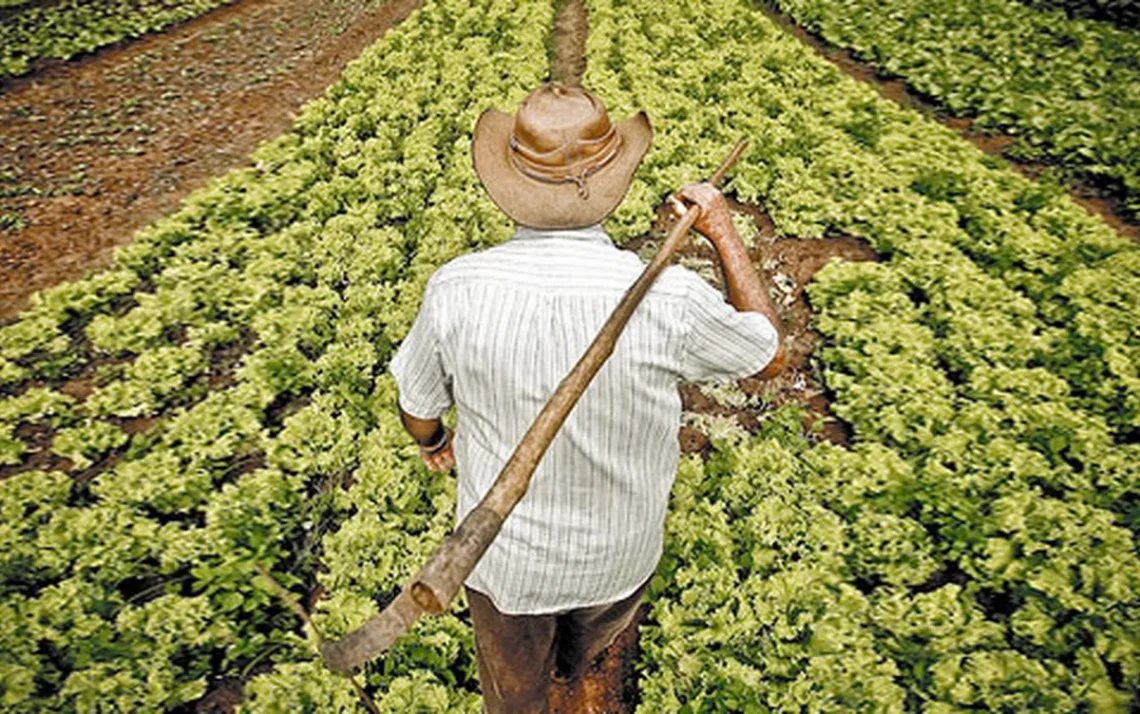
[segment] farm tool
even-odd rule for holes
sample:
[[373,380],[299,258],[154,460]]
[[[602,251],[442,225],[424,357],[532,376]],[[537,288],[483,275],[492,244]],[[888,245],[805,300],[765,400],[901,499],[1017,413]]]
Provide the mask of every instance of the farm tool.
[[[385,652],[424,614],[439,615],[445,612],[458,590],[491,542],[499,532],[504,521],[527,491],[533,472],[564,421],[606,359],[612,354],[618,338],[635,310],[655,280],[670,262],[700,213],[699,206],[690,206],[674,225],[655,256],[615,309],[585,352],[548,400],[482,500],[444,541],[422,569],[385,609],[360,627],[338,640],[327,640],[315,629],[304,611],[281,586],[273,583],[275,589],[310,627],[317,637],[319,650],[328,669],[346,674]],[[743,137],[708,181],[717,186],[746,148],[748,141]],[[354,684],[367,703],[367,695],[354,680]],[[272,581],[267,571],[261,573]]]

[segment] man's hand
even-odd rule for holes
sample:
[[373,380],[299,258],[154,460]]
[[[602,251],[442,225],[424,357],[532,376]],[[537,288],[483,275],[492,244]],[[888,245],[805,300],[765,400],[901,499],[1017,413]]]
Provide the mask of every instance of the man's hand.
[[438,447],[434,450],[428,448],[420,445],[420,455],[426,466],[431,470],[437,472],[446,472],[453,468],[455,463],[452,441],[453,432],[449,429],[444,428],[445,435],[442,447]]
[[707,183],[689,183],[675,196],[670,199],[675,213],[678,218],[684,215],[688,208],[682,199],[700,207],[700,212],[693,226],[695,230],[704,235],[717,247],[724,240],[739,239],[731,218],[731,212],[723,195],[715,186]]

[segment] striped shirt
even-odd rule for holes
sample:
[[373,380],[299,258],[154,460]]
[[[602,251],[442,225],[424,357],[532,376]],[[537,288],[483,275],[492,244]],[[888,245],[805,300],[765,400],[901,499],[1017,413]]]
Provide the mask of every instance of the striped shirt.
[[[739,312],[696,273],[674,265],[662,273],[628,323],[615,348],[565,422],[535,472],[530,487],[467,580],[467,585],[489,596],[500,611],[510,614],[540,614],[610,603],[629,595],[654,572],[662,551],[664,516],[679,457],[678,433],[681,416],[678,380],[726,382],[756,373],[768,364],[777,350],[777,333],[767,318],[756,312]],[[458,478],[457,522],[478,504],[550,395],[583,353],[644,266],[636,254],[616,248],[599,225],[581,230],[543,231],[521,227],[509,242],[447,262],[429,279],[417,319],[391,363],[402,409],[415,417],[433,420],[455,405],[458,418],[454,446]]]

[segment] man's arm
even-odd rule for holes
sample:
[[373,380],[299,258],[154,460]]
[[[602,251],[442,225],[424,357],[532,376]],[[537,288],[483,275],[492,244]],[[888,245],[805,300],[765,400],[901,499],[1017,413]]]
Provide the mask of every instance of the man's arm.
[[400,409],[400,417],[404,427],[420,447],[420,454],[427,467],[433,471],[444,472],[450,470],[455,464],[454,455],[451,440],[452,434],[443,424],[440,419],[422,419],[415,417]]
[[418,414],[443,414],[452,404],[447,376],[443,368],[434,326],[435,301],[432,280],[429,278],[419,312],[408,333],[390,362],[389,369],[396,381],[399,394],[398,407],[403,426],[420,447],[420,456],[428,467],[434,471],[447,471],[455,464],[451,445],[451,435],[438,418],[419,418],[406,411],[405,406]]
[[[769,379],[781,373],[786,367],[786,353],[780,321],[770,301],[766,276],[762,276],[757,272],[731,219],[731,213],[722,193],[709,183],[686,185],[680,193],[680,197],[700,207],[701,211],[693,227],[709,239],[718,253],[727,286],[729,302],[739,311],[758,312],[768,318],[778,335],[778,347],[772,361],[755,376],[764,379]],[[673,199],[674,210],[681,216],[686,209],[681,201]]]

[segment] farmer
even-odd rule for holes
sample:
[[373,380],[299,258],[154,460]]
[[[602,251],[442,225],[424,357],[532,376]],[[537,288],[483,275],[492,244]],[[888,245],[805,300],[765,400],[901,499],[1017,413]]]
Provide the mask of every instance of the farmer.
[[[685,200],[702,208],[695,226],[719,251],[731,305],[697,274],[675,265],[663,273],[634,314],[614,350],[561,428],[535,473],[529,489],[466,581],[485,710],[491,714],[545,712],[550,681],[572,681],[630,624],[661,556],[667,500],[678,462],[679,380],[733,380],[752,375],[771,378],[783,368],[782,338],[765,289],[733,225],[724,197],[709,184],[690,184],[672,201],[679,214]],[[391,363],[403,422],[432,470],[458,469],[458,520],[477,505],[536,416],[645,266],[634,253],[615,248],[600,224],[621,202],[652,137],[645,112],[614,125],[596,97],[582,89],[550,82],[526,96],[515,115],[488,109],[478,120],[473,139],[474,169],[495,204],[518,225],[513,238],[504,244],[450,261],[429,279],[417,319]],[[459,421],[454,437],[439,419],[454,403]]]

